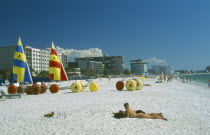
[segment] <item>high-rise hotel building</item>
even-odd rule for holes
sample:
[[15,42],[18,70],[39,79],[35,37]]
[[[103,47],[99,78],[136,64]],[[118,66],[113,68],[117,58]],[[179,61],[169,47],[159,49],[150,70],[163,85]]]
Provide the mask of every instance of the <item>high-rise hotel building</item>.
[[131,69],[131,73],[137,75],[143,75],[143,74],[148,72],[148,62],[141,60],[143,59],[138,59],[136,60],[130,60]]
[[[122,56],[112,56],[104,55],[100,57],[87,57],[75,58],[75,62],[79,63],[83,61],[89,61],[93,62],[93,61],[102,63],[102,65],[98,63],[95,63],[95,65],[97,64],[100,69],[97,69],[101,71],[103,69],[109,70],[108,71],[108,72],[116,74],[121,74],[124,70],[124,57]],[[83,66],[82,64],[78,64],[78,68],[84,68],[81,66]]]

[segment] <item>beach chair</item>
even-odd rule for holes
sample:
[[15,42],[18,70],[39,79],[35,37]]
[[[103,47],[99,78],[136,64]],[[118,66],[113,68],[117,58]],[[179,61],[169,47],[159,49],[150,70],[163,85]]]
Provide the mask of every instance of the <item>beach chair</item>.
[[0,92],[2,96],[5,96],[5,98],[13,99],[14,98],[21,98],[22,96],[23,95],[19,93],[15,94],[5,94],[3,90],[0,91]]

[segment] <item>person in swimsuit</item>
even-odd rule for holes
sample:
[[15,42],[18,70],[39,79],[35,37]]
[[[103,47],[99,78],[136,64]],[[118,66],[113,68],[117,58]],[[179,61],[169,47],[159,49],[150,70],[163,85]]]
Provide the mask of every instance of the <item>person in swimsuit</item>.
[[135,111],[130,108],[129,109],[129,104],[127,103],[124,104],[125,110],[126,111],[121,111],[121,109],[118,113],[114,113],[114,117],[119,119],[120,118],[137,118],[152,119],[159,119],[168,120],[164,117],[163,117],[162,113],[146,113],[140,110]]

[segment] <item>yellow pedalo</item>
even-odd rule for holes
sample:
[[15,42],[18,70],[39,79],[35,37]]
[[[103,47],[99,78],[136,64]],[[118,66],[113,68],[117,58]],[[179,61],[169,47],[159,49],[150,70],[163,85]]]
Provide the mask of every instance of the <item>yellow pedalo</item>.
[[81,92],[84,92],[85,90],[85,85],[83,81],[80,81],[82,87]]
[[136,88],[136,81],[132,80],[134,79],[130,79],[126,81],[126,89],[129,91],[134,91]]
[[74,82],[72,83],[70,88],[72,92],[77,93],[81,91],[82,90],[82,86],[80,82]]
[[141,80],[137,79],[133,79],[136,83],[136,89],[134,90],[141,90],[143,87],[143,82]]
[[98,91],[99,87],[99,85],[95,82],[91,82],[89,86],[90,91],[94,92],[97,91]]

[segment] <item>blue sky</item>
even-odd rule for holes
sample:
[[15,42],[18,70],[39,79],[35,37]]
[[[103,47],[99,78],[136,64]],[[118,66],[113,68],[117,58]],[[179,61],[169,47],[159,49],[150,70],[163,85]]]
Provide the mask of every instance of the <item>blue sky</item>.
[[202,70],[208,65],[210,65],[210,0],[55,0],[0,0],[0,47],[15,45],[19,36],[20,36],[24,45],[29,45],[33,47],[43,49],[51,47],[51,42],[54,41],[54,45],[66,49],[86,50],[92,48],[98,48],[102,50],[103,54],[118,56],[124,56],[126,67],[129,67],[129,60],[140,58],[144,59],[155,58],[159,60],[164,60],[171,66],[173,70],[182,69]]

